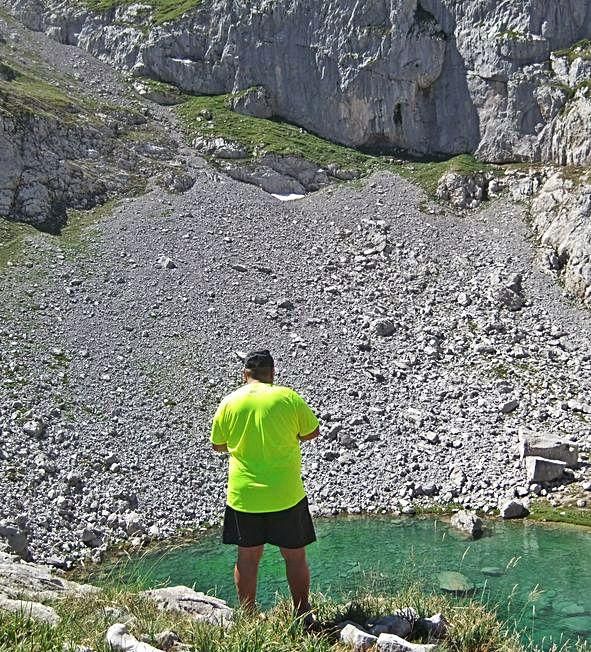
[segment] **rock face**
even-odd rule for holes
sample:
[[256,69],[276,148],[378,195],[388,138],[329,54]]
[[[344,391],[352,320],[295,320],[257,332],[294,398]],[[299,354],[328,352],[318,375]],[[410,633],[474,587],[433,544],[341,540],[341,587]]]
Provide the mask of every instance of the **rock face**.
[[[589,101],[583,93],[556,84],[556,70],[570,85],[586,75],[586,65],[570,63],[571,56],[550,56],[591,34],[591,12],[588,4],[575,0],[558,3],[548,0],[460,3],[450,0],[392,0],[357,3],[352,0],[331,0],[320,7],[311,0],[297,0],[289,4],[255,0],[236,7],[223,0],[210,0],[177,20],[144,33],[149,8],[133,4],[94,15],[73,2],[67,6],[55,0],[5,0],[5,4],[32,29],[43,30],[57,40],[84,48],[102,60],[198,94],[215,94],[259,88],[242,99],[240,110],[260,115],[274,114],[332,140],[358,147],[403,148],[419,154],[475,152],[481,159],[498,162],[513,160],[568,160],[582,164],[589,161]],[[567,103],[573,110],[561,111]]]
[[583,178],[577,182],[567,178],[558,171],[547,180],[533,200],[532,207],[533,226],[538,233],[542,244],[549,247],[557,263],[552,268],[563,269],[564,282],[567,289],[588,303],[591,301],[591,235],[591,179]]
[[83,585],[65,580],[55,575],[46,567],[14,560],[10,555],[0,553],[0,594],[12,599],[23,598],[30,600],[52,600],[68,595],[82,596],[98,591],[95,586]]

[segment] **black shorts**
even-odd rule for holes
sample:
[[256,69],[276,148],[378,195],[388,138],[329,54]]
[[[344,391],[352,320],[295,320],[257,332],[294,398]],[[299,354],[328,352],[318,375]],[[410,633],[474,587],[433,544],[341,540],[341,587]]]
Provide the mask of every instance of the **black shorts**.
[[306,496],[301,501],[291,508],[275,512],[257,513],[249,513],[239,512],[226,505],[223,530],[223,543],[237,545],[243,547],[252,547],[261,545],[266,543],[284,548],[301,548],[317,540]]

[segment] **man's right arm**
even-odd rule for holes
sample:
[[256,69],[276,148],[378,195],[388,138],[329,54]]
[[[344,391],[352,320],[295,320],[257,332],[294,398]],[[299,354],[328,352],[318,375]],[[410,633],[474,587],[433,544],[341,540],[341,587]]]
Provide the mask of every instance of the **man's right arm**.
[[298,439],[301,441],[309,441],[314,439],[319,436],[320,432],[319,431],[319,427],[315,427],[317,428],[312,432],[307,435],[303,436],[302,435],[298,435]]

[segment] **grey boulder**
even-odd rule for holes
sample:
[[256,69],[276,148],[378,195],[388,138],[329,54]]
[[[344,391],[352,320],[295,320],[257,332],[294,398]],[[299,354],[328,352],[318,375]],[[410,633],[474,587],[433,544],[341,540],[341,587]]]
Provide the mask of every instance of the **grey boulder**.
[[526,457],[526,470],[527,478],[530,483],[538,483],[551,482],[562,478],[567,465],[563,462],[547,459],[540,457]]
[[483,527],[482,519],[473,512],[465,510],[462,510],[451,516],[451,526],[469,535],[470,537],[475,538],[479,537],[482,533]]
[[149,590],[140,594],[153,600],[161,610],[181,612],[189,615],[196,620],[222,625],[231,621],[233,617],[233,610],[222,600],[194,590],[185,586],[175,586]]

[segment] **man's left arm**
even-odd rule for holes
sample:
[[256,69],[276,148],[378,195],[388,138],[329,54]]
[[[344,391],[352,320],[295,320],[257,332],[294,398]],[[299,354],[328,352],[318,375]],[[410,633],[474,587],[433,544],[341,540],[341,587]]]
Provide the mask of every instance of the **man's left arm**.
[[304,399],[294,392],[295,404],[299,433],[297,438],[301,441],[308,441],[316,438],[319,434],[319,421]]

